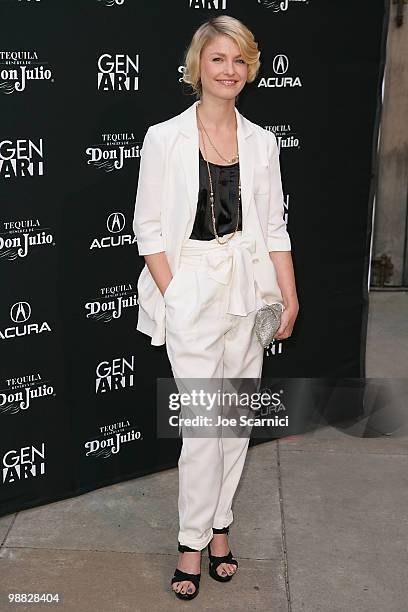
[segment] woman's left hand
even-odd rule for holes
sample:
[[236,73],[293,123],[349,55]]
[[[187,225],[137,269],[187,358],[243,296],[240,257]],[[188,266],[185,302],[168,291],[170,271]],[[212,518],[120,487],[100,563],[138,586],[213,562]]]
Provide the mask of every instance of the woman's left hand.
[[295,303],[290,305],[285,308],[281,316],[281,324],[279,328],[274,337],[275,340],[282,340],[287,338],[291,336],[293,329],[299,310],[299,304]]

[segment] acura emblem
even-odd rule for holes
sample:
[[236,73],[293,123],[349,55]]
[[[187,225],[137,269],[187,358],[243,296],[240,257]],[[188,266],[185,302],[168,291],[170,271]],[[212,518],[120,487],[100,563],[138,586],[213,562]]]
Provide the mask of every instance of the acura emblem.
[[289,61],[287,56],[282,54],[278,55],[276,55],[273,61],[273,69],[275,73],[281,75],[285,74],[288,70],[289,66]]
[[11,307],[10,312],[10,316],[13,322],[18,323],[24,323],[30,318],[31,314],[31,307],[29,303],[25,302],[17,302]]
[[107,226],[108,230],[112,233],[118,233],[122,231],[125,225],[125,218],[124,214],[119,212],[115,212],[110,214],[107,219]]

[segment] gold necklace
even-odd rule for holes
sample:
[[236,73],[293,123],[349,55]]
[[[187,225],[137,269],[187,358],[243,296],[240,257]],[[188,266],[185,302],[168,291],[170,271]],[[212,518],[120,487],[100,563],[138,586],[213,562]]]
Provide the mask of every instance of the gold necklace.
[[239,152],[237,149],[237,155],[230,159],[227,159],[222,156],[212,142],[210,137],[207,132],[199,116],[198,107],[197,108],[197,116],[200,123],[213,149],[215,150],[219,157],[225,161],[230,164],[234,163],[239,160]]
[[[232,235],[227,239],[221,242],[216,229],[214,209],[214,195],[212,179],[209,164],[207,159],[207,155],[204,138],[202,138],[203,145],[205,154],[210,186],[210,196],[212,218],[212,222],[214,233],[216,239],[219,244],[225,244],[232,239],[237,231],[239,223],[239,212],[241,197],[241,188],[240,173],[240,169],[238,168],[239,183],[238,187],[239,189],[237,211],[237,221],[235,229]],[[200,123],[201,123],[200,117],[199,119]]]

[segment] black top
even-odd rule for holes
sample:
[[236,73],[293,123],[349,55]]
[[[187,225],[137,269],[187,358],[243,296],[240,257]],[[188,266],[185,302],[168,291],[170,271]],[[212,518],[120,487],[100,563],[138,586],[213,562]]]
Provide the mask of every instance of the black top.
[[[237,208],[239,188],[239,162],[228,166],[209,163],[214,193],[214,206],[215,224],[218,236],[230,233],[235,230],[237,219]],[[210,240],[215,238],[213,227],[211,210],[210,191],[207,163],[199,150],[199,190],[196,214],[192,232],[189,238],[201,240]],[[238,230],[242,230],[242,205],[240,201],[239,208],[239,219]]]

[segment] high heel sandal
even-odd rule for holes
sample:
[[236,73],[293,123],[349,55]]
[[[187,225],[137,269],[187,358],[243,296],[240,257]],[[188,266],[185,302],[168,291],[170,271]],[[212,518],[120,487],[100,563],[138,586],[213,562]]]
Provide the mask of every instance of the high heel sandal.
[[[226,582],[230,580],[235,575],[236,571],[231,575],[222,576],[216,571],[219,565],[223,563],[232,564],[238,568],[238,563],[236,559],[234,559],[231,550],[229,551],[227,555],[221,557],[212,555],[210,546],[210,542],[208,545],[209,563],[209,575],[214,579],[221,582]],[[213,528],[213,534],[219,534],[224,533],[229,534],[229,526],[224,528],[220,529]]]
[[[201,572],[198,574],[192,574],[188,573],[176,568],[173,577],[171,581],[172,586],[175,582],[188,581],[192,582],[195,587],[195,591],[191,594],[187,593],[187,592],[183,594],[172,589],[175,594],[179,599],[186,600],[190,600],[194,598],[198,595]],[[178,543],[178,552],[201,552]]]

